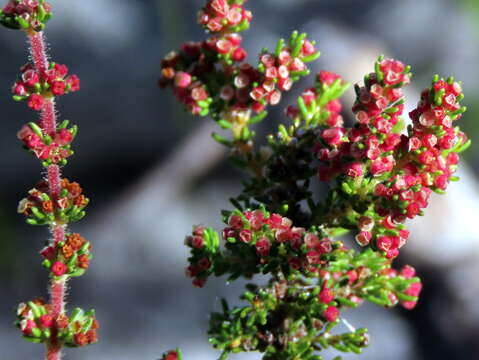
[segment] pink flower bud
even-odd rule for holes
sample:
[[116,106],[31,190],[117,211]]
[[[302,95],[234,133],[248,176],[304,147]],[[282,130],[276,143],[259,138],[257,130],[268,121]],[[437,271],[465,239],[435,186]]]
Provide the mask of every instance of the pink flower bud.
[[309,89],[305,91],[301,94],[301,96],[305,104],[308,105],[315,99],[317,95],[315,91],[315,89]]
[[351,285],[355,282],[356,282],[359,277],[358,274],[358,272],[354,270],[349,270],[347,273],[348,281],[349,285]]
[[64,78],[68,73],[68,68],[66,65],[60,64],[55,64],[54,68],[56,72],[57,77],[62,78]]
[[310,251],[306,254],[306,258],[309,264],[319,264],[320,262],[320,253],[316,251]]
[[379,250],[386,252],[393,248],[394,244],[393,238],[388,236],[381,236],[377,239],[376,243]]
[[334,296],[333,292],[329,289],[325,287],[321,290],[321,291],[318,296],[320,302],[324,304],[328,304],[334,300]]
[[369,244],[372,237],[372,236],[371,232],[367,231],[362,231],[356,235],[355,238],[356,242],[361,246],[366,246]]
[[70,91],[72,92],[79,91],[80,89],[80,80],[78,76],[76,75],[71,75],[66,79],[67,83],[70,87]]
[[244,229],[240,231],[239,236],[239,240],[244,243],[248,243],[251,242],[252,238],[252,233],[250,230]]
[[321,254],[330,253],[332,250],[332,243],[330,239],[326,238],[325,238],[321,240],[316,247],[316,250]]
[[328,85],[332,85],[340,76],[334,73],[327,71],[321,71],[318,76],[318,80],[322,83]]
[[213,9],[217,16],[221,16],[222,17],[226,15],[229,9],[229,6],[227,1],[225,0],[212,0],[209,4],[212,10]]
[[65,145],[70,144],[73,139],[73,137],[72,133],[68,130],[64,128],[58,130],[56,135],[55,137],[55,141],[60,145]]
[[232,43],[228,40],[222,39],[216,42],[216,47],[217,51],[221,54],[225,54],[230,53],[233,47]]
[[23,96],[27,93],[24,85],[20,83],[15,83],[13,87],[12,86],[12,91],[14,95]]
[[293,80],[289,78],[283,78],[285,79],[280,78],[277,83],[278,87],[281,91],[288,91],[292,88],[293,82]]
[[406,265],[401,269],[400,274],[400,275],[407,279],[410,279],[416,276],[416,271],[413,267],[409,265]]
[[363,175],[363,168],[361,163],[352,163],[345,165],[344,170],[344,171],[347,176],[349,176],[355,178],[359,177]]
[[268,79],[262,83],[262,88],[268,93],[272,92],[275,88],[275,81],[272,79]]
[[292,60],[291,54],[288,51],[284,50],[280,52],[278,59],[280,64],[283,65],[288,65]]
[[238,11],[238,8],[233,8],[231,9],[230,9],[226,16],[226,18],[230,24],[234,26],[235,25],[239,24],[242,20],[242,15],[240,11]]
[[422,289],[422,283],[418,282],[410,285],[410,286],[405,292],[406,295],[418,297]]
[[292,62],[289,67],[289,71],[294,72],[298,71],[302,71],[306,69],[306,66],[303,61],[298,58],[294,58]]
[[23,140],[28,148],[31,149],[43,148],[45,145],[40,137],[36,134],[31,134],[31,135],[24,139]]
[[247,52],[242,48],[238,48],[233,52],[232,57],[232,59],[237,62],[240,62],[245,60],[247,56]]
[[270,251],[271,245],[270,241],[265,237],[259,238],[255,245],[258,255],[263,256],[268,256]]
[[192,236],[194,237],[190,237],[190,245],[194,248],[198,249],[202,249],[204,246],[204,238],[201,236]]
[[33,87],[35,84],[39,82],[39,77],[38,73],[34,70],[28,70],[22,74],[22,79],[25,84],[29,87]]
[[337,128],[331,128],[324,130],[323,131],[321,135],[324,141],[330,145],[333,146],[337,146],[341,144],[343,142],[344,130],[343,128]]
[[213,32],[217,32],[221,30],[223,26],[219,18],[215,18],[210,20],[209,21],[207,24],[209,31]]
[[315,234],[311,233],[307,233],[304,238],[304,241],[306,245],[309,249],[315,249],[319,244],[319,239]]
[[191,90],[191,96],[193,99],[193,100],[197,102],[205,100],[208,98],[208,94],[206,90],[203,86],[198,86]]
[[344,125],[344,121],[342,116],[339,114],[335,113],[331,113],[329,117],[328,117],[326,121],[329,126],[332,127],[341,127]]
[[258,113],[263,112],[266,106],[260,102],[254,102],[252,105],[252,110],[256,113]]
[[32,331],[32,329],[37,327],[36,323],[33,320],[29,319],[25,319],[20,322],[20,328],[22,331],[24,335],[31,335]]
[[278,71],[276,67],[272,66],[267,68],[266,67],[265,76],[266,78],[270,79],[274,79],[278,77]]
[[244,227],[242,218],[238,215],[231,215],[228,220],[228,225],[232,228],[238,230],[240,230]]
[[289,241],[291,237],[290,230],[288,229],[280,229],[280,230],[276,232],[275,236],[276,240],[280,243],[284,243]]
[[302,50],[303,55],[306,56],[313,54],[316,52],[314,45],[310,41],[306,39],[305,41],[304,39]]
[[434,181],[434,185],[438,188],[445,191],[448,185],[449,177],[446,175],[439,175]]
[[273,106],[279,104],[280,101],[282,96],[280,91],[278,90],[274,90],[273,92],[269,94],[268,98],[268,102]]
[[44,257],[46,259],[50,259],[50,260],[54,258],[55,256],[55,251],[54,247],[50,246],[47,246],[40,251],[40,255]]
[[192,80],[191,75],[185,72],[178,72],[175,76],[175,86],[176,86],[180,88],[186,88],[191,84]]
[[329,306],[325,311],[323,315],[327,322],[335,322],[340,314],[339,310],[335,307],[333,306]]
[[256,87],[251,91],[250,95],[253,100],[258,101],[262,99],[266,94],[265,90],[261,87]]
[[263,54],[260,59],[261,63],[265,65],[267,68],[270,67],[274,66],[276,62],[276,58],[272,55],[267,53],[265,54]]
[[404,301],[406,302],[401,302],[401,304],[404,308],[408,310],[412,310],[417,304],[417,301]]

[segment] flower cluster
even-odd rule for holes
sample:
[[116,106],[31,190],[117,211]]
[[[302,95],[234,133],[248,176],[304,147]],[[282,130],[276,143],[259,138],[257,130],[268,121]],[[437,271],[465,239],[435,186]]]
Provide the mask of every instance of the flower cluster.
[[52,276],[59,277],[66,275],[70,277],[82,276],[88,267],[92,256],[90,252],[92,247],[91,244],[78,234],[76,233],[66,235],[65,241],[59,242],[56,244],[47,244],[44,249],[42,249],[40,253],[44,259],[43,266],[49,270]]
[[47,224],[73,222],[78,221],[85,216],[84,209],[90,201],[82,194],[82,190],[79,184],[75,182],[71,182],[67,179],[61,179],[61,190],[58,198],[52,198],[49,194],[49,188],[47,182],[43,181],[37,184],[35,188],[31,189],[28,197],[24,199],[19,203],[18,212],[26,216],[28,224],[35,225],[43,225]]
[[[341,122],[332,120],[327,123],[330,127],[321,132],[321,141],[317,147],[317,155],[321,163],[319,170],[319,177],[321,181],[329,181],[340,174],[344,174],[352,178],[362,177],[367,172],[373,176],[378,176],[386,172],[391,171],[395,164],[395,160],[391,153],[400,143],[400,135],[393,131],[394,126],[399,122],[399,118],[403,110],[401,86],[409,83],[410,76],[409,69],[400,62],[393,60],[380,58],[376,64],[377,72],[369,74],[366,78],[365,87],[356,86],[357,98],[352,111],[356,114],[357,122],[353,128],[347,129],[342,126]],[[381,70],[387,65],[392,67],[397,72],[388,71],[385,77]]]
[[[378,159],[371,158],[371,153],[375,151],[369,147],[365,147],[366,155],[372,161],[368,164],[371,175],[370,184],[375,185],[369,188],[376,199],[374,211],[360,218],[359,225],[360,232],[356,238],[361,245],[367,245],[371,240],[373,246],[383,252],[390,258],[396,257],[400,247],[404,245],[409,235],[403,224],[406,218],[410,219],[423,214],[422,209],[427,207],[430,195],[433,191],[443,193],[449,181],[458,179],[453,176],[459,160],[458,153],[466,149],[471,143],[460,130],[452,126],[453,121],[458,119],[465,110],[458,103],[462,98],[460,84],[451,79],[447,82],[435,77],[432,87],[423,92],[418,106],[410,115],[413,122],[406,135],[385,132],[383,136],[384,142],[379,141]],[[391,120],[396,115],[397,111],[391,111]],[[376,128],[380,134],[382,129]]]
[[12,88],[13,97],[15,101],[27,100],[28,106],[34,110],[40,111],[43,107],[46,98],[63,95],[80,90],[80,79],[75,75],[68,75],[68,68],[64,65],[51,62],[46,70],[38,70],[31,64],[27,64],[21,68],[21,74],[15,83]]
[[210,0],[198,14],[198,22],[207,30],[212,33],[234,33],[243,31],[248,29],[252,18],[252,13],[243,7],[247,0]]
[[260,62],[258,69],[262,75],[258,82],[258,86],[255,86],[250,93],[250,97],[254,100],[253,107],[257,112],[262,111],[266,105],[277,105],[281,99],[281,92],[290,90],[294,82],[302,76],[308,75],[309,73],[306,63],[316,60],[320,54],[315,48],[314,43],[306,38],[306,34],[301,34],[294,32],[288,45],[279,40],[275,53],[263,52],[260,56]]
[[398,216],[404,215],[411,219],[421,213],[421,209],[426,207],[429,196],[432,191],[444,193],[450,180],[457,180],[453,176],[459,160],[458,154],[469,146],[470,142],[464,134],[458,128],[453,126],[453,122],[460,118],[466,108],[460,106],[459,102],[463,97],[460,84],[451,78],[446,82],[436,76],[431,87],[423,91],[418,107],[409,114],[414,124],[408,129],[408,136],[403,137],[402,150],[405,154],[402,160],[402,171],[391,177],[386,185],[377,185],[376,193],[387,200],[386,204],[390,205],[393,215]]
[[23,126],[16,137],[24,143],[24,147],[42,161],[42,165],[46,167],[53,164],[63,165],[67,165],[67,158],[72,155],[71,144],[77,133],[78,129],[76,125],[72,126],[68,128],[69,120],[65,120],[60,126],[58,126],[53,136],[44,134],[40,127],[33,122]]
[[0,11],[0,23],[9,28],[15,29],[32,30],[38,32],[43,30],[47,21],[52,17],[52,11],[51,6],[46,0],[10,0]]
[[63,342],[65,346],[72,347],[80,347],[96,343],[97,341],[97,329],[99,328],[99,324],[96,319],[94,309],[86,312],[79,308],[75,308],[69,317],[63,315],[59,316],[57,323],[59,330],[59,339]]
[[[324,181],[336,180],[338,186],[336,191],[343,194],[342,205],[352,204],[352,208],[346,210],[337,222],[349,223],[360,231],[355,238],[362,247],[368,245],[382,252],[390,259],[399,255],[399,250],[407,241],[409,233],[403,224],[405,220],[422,213],[421,209],[426,208],[431,191],[442,192],[451,178],[457,166],[458,158],[457,153],[464,150],[470,143],[458,128],[452,128],[452,119],[458,119],[465,110],[457,103],[462,99],[460,84],[451,79],[447,82],[436,77],[431,88],[424,91],[418,108],[410,114],[414,124],[408,128],[408,134],[401,134],[403,105],[404,101],[401,87],[410,82],[410,68],[398,61],[380,57],[376,63],[376,71],[366,76],[364,87],[356,86],[357,98],[353,108],[357,121],[352,128],[344,128],[339,112],[342,108],[337,100],[327,95],[331,92],[335,93],[340,80],[337,75],[326,72],[320,73],[315,88],[306,90],[298,101],[298,107],[290,106],[286,112],[295,123],[326,127],[314,130],[320,139],[313,149],[320,164],[318,168],[319,180]],[[429,128],[423,125],[427,116],[438,117],[435,121],[429,120]],[[292,138],[286,134],[283,138]]]
[[[398,273],[390,268],[388,261],[378,254],[372,259],[373,250],[357,256],[340,241],[333,241],[322,232],[315,229],[308,231],[303,228],[293,226],[292,221],[277,214],[270,214],[263,209],[251,211],[233,211],[226,221],[228,225],[221,234],[225,242],[225,253],[220,250],[219,237],[213,229],[195,225],[191,236],[186,237],[185,242],[191,249],[190,265],[186,269],[188,276],[193,277],[193,285],[200,287],[204,286],[206,279],[211,275],[230,274],[233,279],[238,272],[247,276],[259,273],[272,273],[281,272],[286,275],[302,276],[311,279],[318,279],[321,289],[319,296],[320,302],[328,305],[328,318],[334,321],[339,314],[334,307],[336,297],[343,297],[342,301],[357,304],[366,299],[387,306],[395,305],[397,301],[390,302],[391,299],[406,296],[409,302],[417,300],[420,289],[415,293],[408,293],[405,286],[398,286],[398,283],[412,285],[407,280],[415,278],[414,268],[408,266]],[[376,299],[371,300],[372,294],[363,290],[364,284],[378,281],[382,284],[380,296],[376,294]],[[388,275],[389,281],[377,275],[378,265]],[[386,287],[384,283],[391,282]],[[338,289],[333,292],[333,287]]]
[[[246,58],[246,52],[240,47],[241,37],[237,34],[230,34],[220,38],[214,37],[202,43],[188,43],[183,46],[181,51],[171,53],[162,60],[162,77],[159,84],[164,87],[172,86],[177,97],[192,114],[208,115],[210,107],[219,107],[224,111],[237,108],[244,109],[248,107],[258,113],[264,110],[266,104],[277,105],[281,98],[281,92],[290,90],[294,81],[309,73],[305,63],[315,60],[319,57],[319,53],[315,50],[313,42],[306,39],[306,34],[299,34],[294,32],[288,44],[280,40],[275,53],[264,52],[260,57],[258,69],[247,63],[231,67],[231,61],[241,62]],[[225,69],[215,69],[218,59],[229,65]],[[216,86],[207,86],[213,82]]]
[[20,303],[17,309],[17,317],[16,324],[20,329],[27,340],[38,343],[47,342],[51,339],[53,333],[57,333],[57,338],[65,345],[71,347],[77,347],[97,342],[97,337],[96,330],[99,326],[93,311],[85,312],[79,308],[75,309],[69,317],[63,314],[56,317],[52,314],[50,305],[45,303],[42,299],[36,299],[27,303]]
[[[320,54],[315,50],[314,42],[307,39],[305,34],[293,33],[288,43],[281,39],[272,53],[265,49],[260,55],[259,64],[254,66],[246,62],[247,52],[241,47],[242,37],[237,33],[246,29],[251,19],[250,13],[242,8],[244,1],[213,0],[208,2],[199,15],[200,24],[206,26],[212,34],[207,40],[200,42],[189,42],[184,44],[178,52],[171,52],[161,61],[161,77],[159,83],[161,87],[171,87],[176,97],[191,114],[204,116],[211,114],[221,127],[232,130],[234,140],[248,141],[252,135],[247,126],[260,121],[264,118],[267,105],[276,105],[281,101],[282,92],[290,90],[294,82],[309,73],[306,63],[316,60]],[[221,142],[221,137],[214,137]]]

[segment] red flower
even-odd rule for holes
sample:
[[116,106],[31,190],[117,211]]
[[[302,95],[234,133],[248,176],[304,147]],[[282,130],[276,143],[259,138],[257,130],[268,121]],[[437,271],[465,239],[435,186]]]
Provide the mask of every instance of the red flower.
[[77,75],[72,75],[67,78],[67,82],[70,87],[70,91],[74,92],[80,90],[80,80]]
[[28,101],[28,106],[34,110],[39,111],[42,109],[44,103],[44,99],[41,95],[35,94],[31,94]]
[[66,265],[61,262],[58,262],[58,261],[54,263],[51,268],[52,273],[56,276],[60,276],[64,275],[67,271],[68,269]]

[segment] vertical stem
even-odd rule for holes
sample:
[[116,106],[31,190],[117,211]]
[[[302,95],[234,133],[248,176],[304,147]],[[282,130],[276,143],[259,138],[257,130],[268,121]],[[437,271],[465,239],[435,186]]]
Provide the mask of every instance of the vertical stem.
[[[64,299],[66,287],[66,284],[64,280],[56,281],[52,281],[50,287],[50,293],[51,315],[55,318],[64,312]],[[61,360],[61,345],[58,340],[57,335],[57,330],[54,326],[52,329],[52,335],[50,340],[47,344],[47,353],[46,360]]]
[[61,178],[60,169],[58,165],[50,165],[47,169],[47,180],[49,185],[50,193],[51,196],[53,201],[57,200],[59,196],[60,192],[61,182]]
[[[31,56],[33,60],[35,68],[40,72],[48,70],[48,60],[43,33],[31,31],[28,34]],[[64,313],[66,283],[64,279],[56,280],[52,279],[49,286],[51,313],[54,319]],[[46,134],[53,135],[56,131],[57,124],[54,98],[46,98],[43,106],[39,125]],[[53,201],[57,200],[59,196],[61,187],[61,174],[59,165],[50,165],[47,170],[47,179],[50,195]],[[61,344],[58,340],[57,335],[57,330],[53,327],[51,337],[47,345],[47,351],[46,360],[61,360]],[[53,236],[53,243],[56,244],[65,239],[65,225],[56,223],[50,229]]]
[[46,99],[45,100],[41,113],[40,126],[46,133],[50,135],[54,135],[56,128],[56,120],[55,105],[54,98]]
[[48,66],[48,60],[46,52],[46,48],[43,35],[43,32],[36,32],[31,29],[28,33],[28,37],[30,44],[30,50],[31,54],[34,64],[38,71],[45,71]]

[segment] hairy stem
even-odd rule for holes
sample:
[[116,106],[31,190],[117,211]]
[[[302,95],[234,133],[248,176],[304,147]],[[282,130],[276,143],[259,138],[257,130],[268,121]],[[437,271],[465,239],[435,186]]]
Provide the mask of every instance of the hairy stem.
[[[35,68],[40,72],[48,70],[48,60],[43,32],[38,32],[30,31],[28,34],[31,55]],[[54,280],[52,279],[49,286],[51,312],[54,319],[64,313],[66,284],[65,280]],[[45,133],[52,135],[56,132],[57,123],[54,98],[45,99],[41,115],[40,122],[40,126]],[[58,199],[61,187],[61,174],[59,165],[50,165],[47,170],[47,179],[50,195],[54,202]],[[53,329],[51,338],[47,345],[47,360],[59,360],[61,357],[61,344],[57,338],[56,330]],[[51,228],[54,244],[64,240],[65,236],[65,225],[56,223]]]

